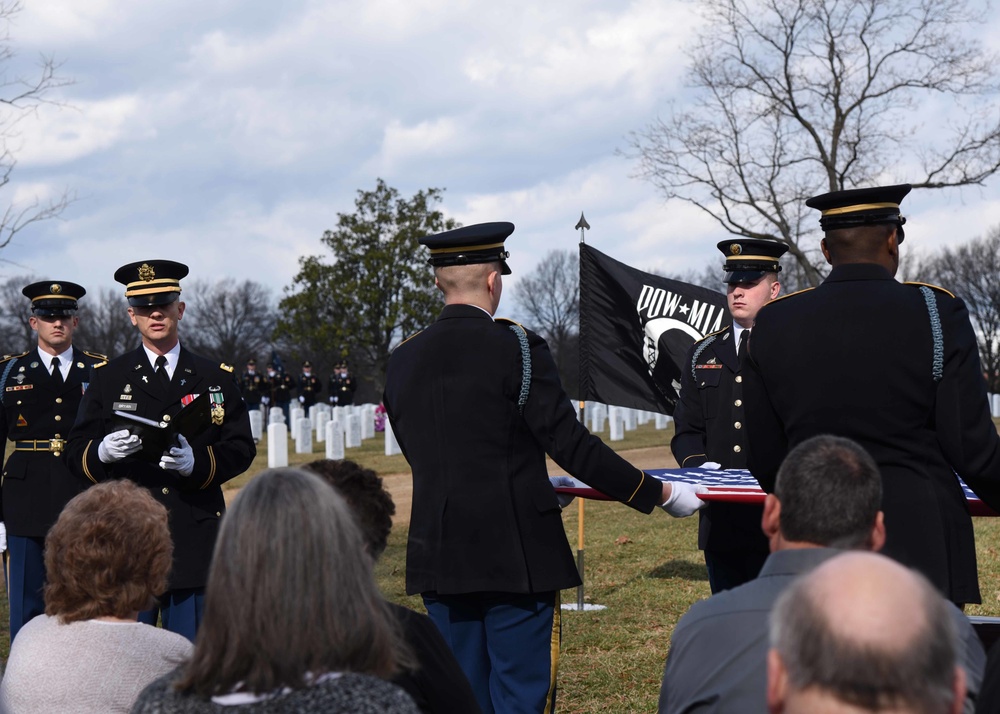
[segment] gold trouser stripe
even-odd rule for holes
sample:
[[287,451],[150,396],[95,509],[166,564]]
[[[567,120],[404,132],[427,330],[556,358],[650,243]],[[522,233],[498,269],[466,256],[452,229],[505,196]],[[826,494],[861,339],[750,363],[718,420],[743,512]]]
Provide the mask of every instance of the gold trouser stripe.
[[561,593],[556,590],[554,607],[552,630],[550,642],[550,684],[542,714],[552,714],[555,709],[555,699],[559,658],[561,647]]
[[88,443],[83,453],[82,460],[83,471],[89,480],[96,484],[97,482],[91,473],[87,465],[87,458],[89,450],[93,443],[93,440],[88,442]]
[[625,503],[630,503],[631,501],[639,491],[644,481],[645,477],[645,473],[640,470],[641,478],[639,483],[633,493]]

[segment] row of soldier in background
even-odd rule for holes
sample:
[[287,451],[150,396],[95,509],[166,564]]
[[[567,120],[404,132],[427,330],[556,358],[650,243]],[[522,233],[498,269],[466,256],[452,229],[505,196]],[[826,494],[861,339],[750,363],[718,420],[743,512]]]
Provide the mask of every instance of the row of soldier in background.
[[[281,407],[285,413],[287,422],[289,408],[294,393],[299,403],[307,409],[318,402],[323,389],[322,380],[313,373],[310,361],[303,362],[301,373],[295,378],[273,362],[267,366],[265,374],[258,371],[255,359],[250,358],[240,379],[240,384],[246,403],[250,409],[258,408],[262,405],[269,407]],[[344,360],[335,364],[333,371],[329,377],[327,389],[327,401],[333,406],[345,406],[353,404],[356,387],[355,378],[350,374],[348,362]]]

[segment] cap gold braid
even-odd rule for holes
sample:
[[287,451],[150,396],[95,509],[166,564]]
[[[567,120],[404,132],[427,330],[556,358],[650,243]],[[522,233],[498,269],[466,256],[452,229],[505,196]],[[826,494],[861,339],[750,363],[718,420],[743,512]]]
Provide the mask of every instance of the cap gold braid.
[[843,214],[870,210],[885,209],[900,209],[899,203],[885,202],[883,203],[877,203],[859,204],[828,209],[821,212],[822,216],[838,215]]
[[467,251],[482,251],[497,248],[501,248],[505,245],[503,241],[498,243],[483,245],[468,245],[460,247],[431,248],[429,252],[433,255],[445,253],[455,253]]

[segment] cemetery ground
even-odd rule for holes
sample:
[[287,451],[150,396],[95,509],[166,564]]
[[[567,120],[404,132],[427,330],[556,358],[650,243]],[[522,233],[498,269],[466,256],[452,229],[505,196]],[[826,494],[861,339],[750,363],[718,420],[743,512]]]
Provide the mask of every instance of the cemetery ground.
[[[691,604],[710,595],[702,554],[697,549],[697,517],[677,520],[658,510],[647,516],[617,503],[586,501],[584,505],[585,543],[585,602],[605,605],[604,611],[562,611],[562,640],[557,711],[576,714],[615,712],[655,712],[663,667],[673,626]],[[404,595],[405,550],[411,490],[409,468],[401,455],[385,457],[382,433],[347,451],[345,456],[379,472],[395,500],[397,512],[389,544],[375,571],[386,598],[424,611],[419,597]],[[1000,518],[978,518],[974,520],[983,604],[966,608],[969,615],[1000,616]],[[651,422],[626,432],[624,440],[608,443],[640,468],[676,467],[668,449],[673,427],[658,431]],[[258,444],[258,455],[248,472],[224,485],[227,500],[267,465],[267,437]],[[577,548],[579,508],[576,501],[563,512],[566,533],[574,552]],[[0,598],[0,653],[5,663],[9,646],[6,598]],[[314,443],[312,454],[296,454],[290,439],[288,458],[292,467],[324,456],[324,443]],[[561,592],[563,604],[577,603],[576,589]],[[562,472],[550,462],[550,474]]]

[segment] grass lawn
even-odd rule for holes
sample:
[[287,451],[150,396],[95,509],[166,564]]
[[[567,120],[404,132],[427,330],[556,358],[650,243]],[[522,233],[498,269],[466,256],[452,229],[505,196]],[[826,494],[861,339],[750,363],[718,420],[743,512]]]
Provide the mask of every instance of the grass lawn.
[[[658,510],[647,517],[617,503],[589,501],[585,503],[585,534],[586,600],[606,606],[605,611],[563,612],[563,643],[559,677],[559,711],[568,713],[655,712],[661,675],[673,626],[692,603],[710,594],[701,552],[697,551],[697,518],[673,519]],[[980,518],[975,520],[980,579],[984,604],[968,608],[968,614],[1000,616],[1000,518]],[[422,611],[421,599],[404,595],[406,525],[404,517],[391,534],[388,548],[378,564],[376,574],[386,597]],[[380,435],[347,452],[348,457],[385,475],[409,472],[402,456],[384,457],[384,443]],[[626,434],[626,440],[610,444],[618,450],[627,451],[668,445],[672,430],[656,431],[650,423]],[[262,442],[257,459],[246,474],[225,484],[227,490],[237,489],[267,466],[266,449]],[[578,506],[575,502],[563,515],[569,543],[576,549]],[[6,598],[0,598],[0,655],[5,660],[8,652]],[[314,454],[294,454],[291,441],[289,457],[292,466],[324,456],[323,444],[314,444]],[[576,589],[562,592],[563,602],[577,602]]]

